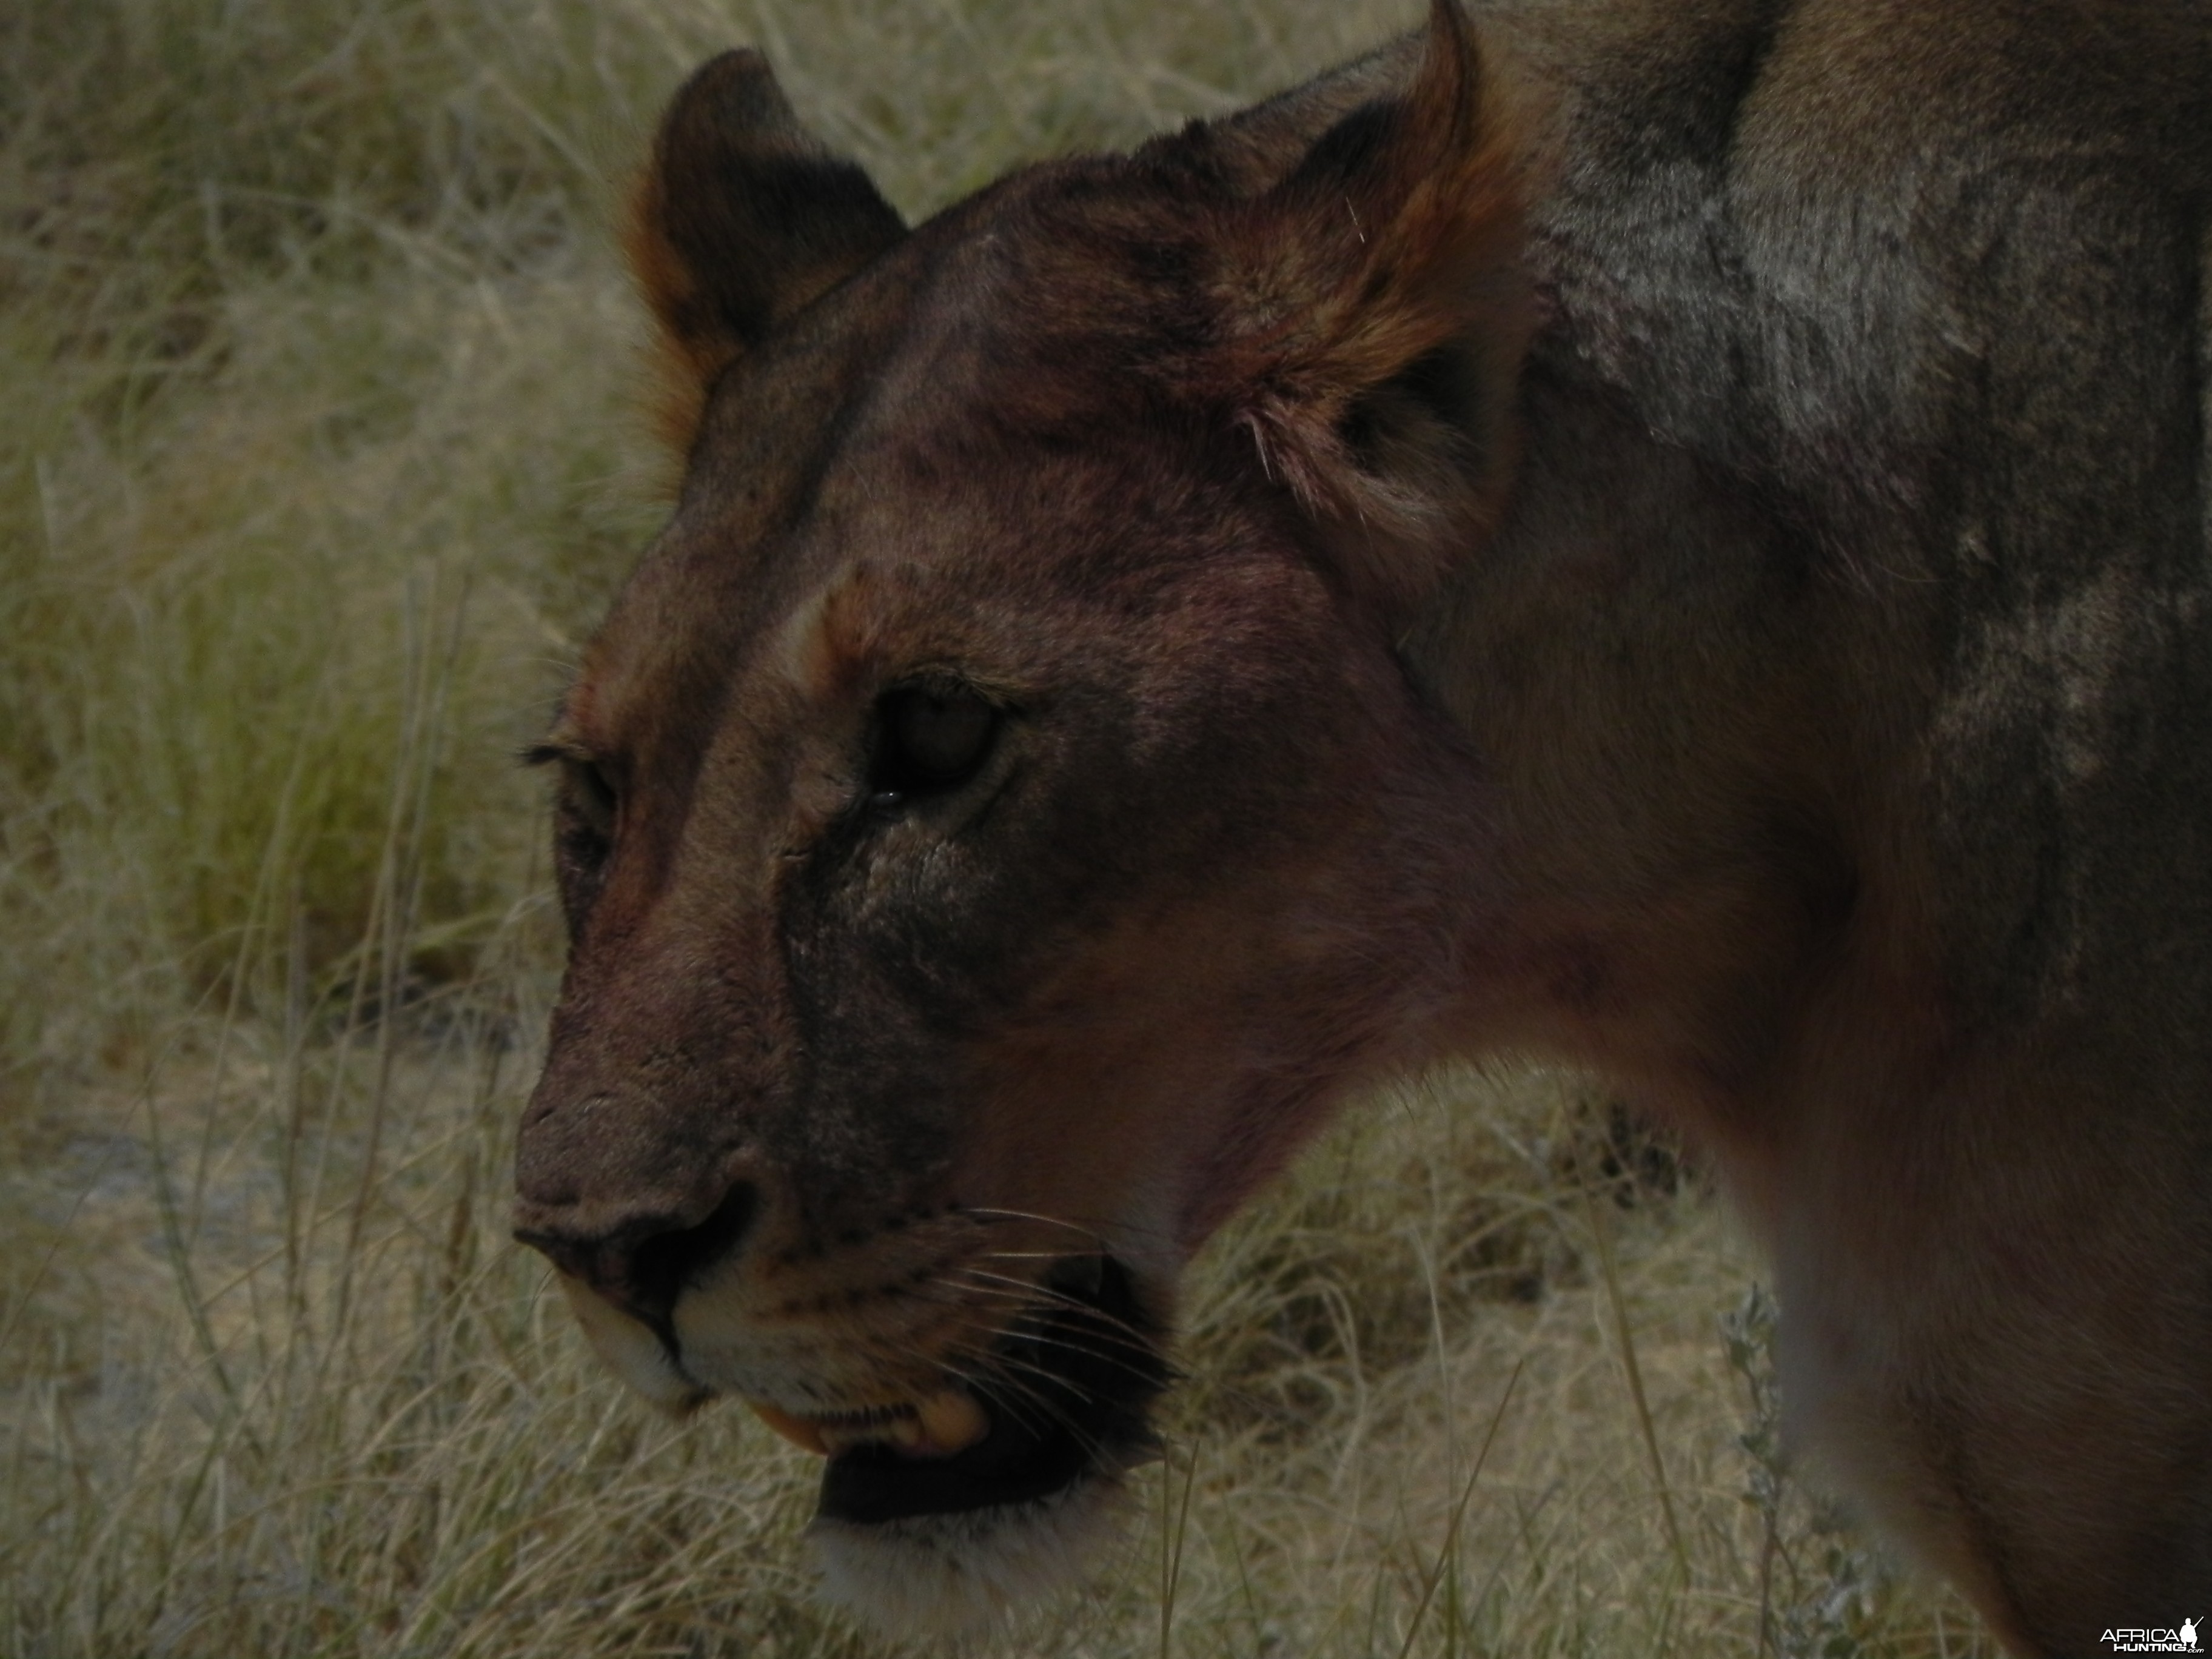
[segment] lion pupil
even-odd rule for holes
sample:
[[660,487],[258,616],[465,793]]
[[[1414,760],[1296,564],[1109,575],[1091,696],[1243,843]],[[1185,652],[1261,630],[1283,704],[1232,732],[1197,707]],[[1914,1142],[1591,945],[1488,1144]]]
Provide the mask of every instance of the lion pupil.
[[972,693],[908,690],[893,694],[884,726],[889,740],[878,762],[878,788],[901,792],[922,787],[942,787],[963,781],[981,764],[998,722],[997,710]]

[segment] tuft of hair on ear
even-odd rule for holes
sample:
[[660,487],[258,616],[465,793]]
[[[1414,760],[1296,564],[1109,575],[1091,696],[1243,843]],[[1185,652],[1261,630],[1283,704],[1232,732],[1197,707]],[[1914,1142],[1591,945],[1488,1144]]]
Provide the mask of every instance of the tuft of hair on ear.
[[860,167],[828,149],[799,122],[762,55],[740,49],[723,53],[702,66],[677,92],[661,121],[649,163],[633,196],[625,244],[633,276],[659,324],[661,432],[680,453],[695,434],[708,392],[729,364],[780,324],[903,238],[906,226]]
[[1514,457],[1511,407],[1535,311],[1523,261],[1522,137],[1488,76],[1459,0],[1433,0],[1418,67],[1402,94],[1361,106],[1326,132],[1280,182],[1224,216],[1212,258],[1213,343],[1180,367],[1194,390],[1248,429],[1263,466],[1327,526],[1348,586],[1391,611],[1401,611],[1425,592],[1501,511]]

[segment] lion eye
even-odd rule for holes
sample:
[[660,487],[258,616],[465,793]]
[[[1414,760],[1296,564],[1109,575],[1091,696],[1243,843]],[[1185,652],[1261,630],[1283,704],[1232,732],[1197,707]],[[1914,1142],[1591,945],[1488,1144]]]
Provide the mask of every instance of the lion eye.
[[567,795],[580,821],[595,835],[611,841],[614,830],[618,798],[614,788],[598,765],[573,759],[567,763],[567,775],[570,787]]
[[913,793],[951,788],[972,776],[988,756],[1000,720],[999,711],[979,696],[965,690],[940,691],[910,687],[887,694],[879,706],[878,736],[871,769],[870,787],[877,799],[898,799]]

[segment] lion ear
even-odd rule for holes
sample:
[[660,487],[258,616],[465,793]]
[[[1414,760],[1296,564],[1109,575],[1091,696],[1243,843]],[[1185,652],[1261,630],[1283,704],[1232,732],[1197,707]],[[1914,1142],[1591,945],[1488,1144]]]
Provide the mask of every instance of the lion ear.
[[1333,530],[1349,582],[1394,611],[1424,594],[1502,507],[1512,459],[1511,407],[1534,310],[1522,256],[1521,172],[1515,132],[1486,79],[1469,23],[1456,0],[1434,0],[1419,66],[1402,94],[1363,105],[1324,134],[1280,181],[1232,216],[1221,273],[1225,315],[1211,372],[1258,446],[1263,463]]
[[665,418],[669,437],[681,446],[693,433],[707,389],[732,360],[781,322],[904,236],[904,224],[859,166],[830,151],[799,123],[763,58],[752,51],[732,51],[708,61],[679,88],[661,122],[650,166],[635,199],[627,246],[633,271],[659,324],[673,393]]

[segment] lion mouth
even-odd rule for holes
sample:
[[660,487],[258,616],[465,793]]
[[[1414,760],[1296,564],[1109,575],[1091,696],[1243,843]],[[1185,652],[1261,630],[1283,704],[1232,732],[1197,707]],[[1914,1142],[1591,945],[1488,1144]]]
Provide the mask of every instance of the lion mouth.
[[1089,1258],[1080,1275],[1058,1274],[1046,1287],[1053,1300],[1000,1338],[973,1384],[908,1404],[806,1419],[755,1404],[769,1426],[828,1458],[817,1510],[819,1519],[866,1525],[1030,1503],[1055,1495],[1089,1476],[1111,1480],[1152,1455],[1157,1447],[1148,1413],[1170,1377],[1156,1327],[1139,1303],[1128,1270],[1110,1258]]

